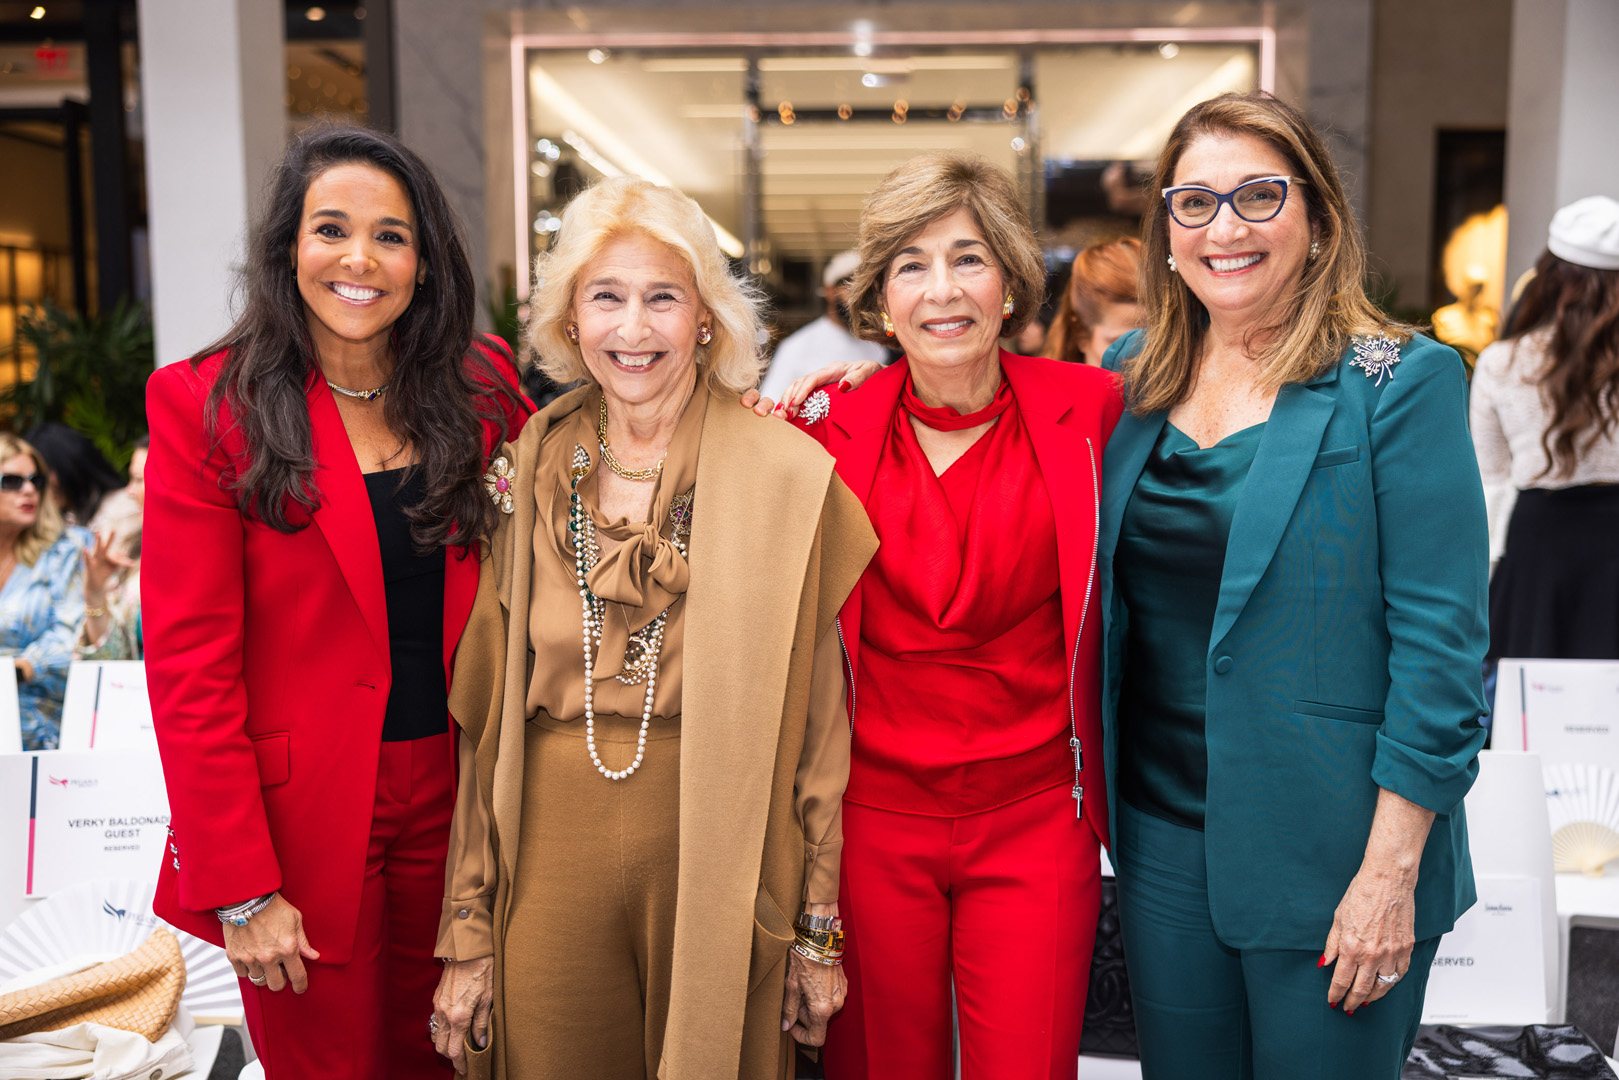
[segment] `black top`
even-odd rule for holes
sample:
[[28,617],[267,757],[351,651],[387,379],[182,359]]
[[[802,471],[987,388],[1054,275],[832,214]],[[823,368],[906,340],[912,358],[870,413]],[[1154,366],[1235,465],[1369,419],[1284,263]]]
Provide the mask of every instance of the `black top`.
[[417,505],[425,495],[422,472],[412,470],[401,486],[402,469],[364,474],[378,536],[385,589],[392,677],[382,732],[382,741],[403,741],[443,734],[449,729],[446,681],[443,664],[445,551],[441,548],[423,557],[415,552],[404,507]]

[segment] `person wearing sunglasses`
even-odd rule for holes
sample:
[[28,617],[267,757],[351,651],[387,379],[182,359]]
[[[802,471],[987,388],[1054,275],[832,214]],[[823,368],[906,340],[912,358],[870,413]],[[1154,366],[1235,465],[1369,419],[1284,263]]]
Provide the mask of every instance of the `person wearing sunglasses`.
[[1383,316],[1362,290],[1365,252],[1337,173],[1321,139],[1294,107],[1260,93],[1222,96],[1195,106],[1173,128],[1155,174],[1162,195],[1144,223],[1143,284],[1148,325],[1116,341],[1102,363],[1123,373],[1128,411],[1111,437],[1104,457],[1099,590],[1104,625],[1102,718],[1122,930],[1146,1080],[1396,1080],[1414,1039],[1437,941],[1475,900],[1462,803],[1484,741],[1481,663],[1487,642],[1487,539],[1483,493],[1467,427],[1466,376],[1458,354]]
[[85,529],[67,525],[49,493],[48,468],[38,451],[16,435],[0,433],[0,584],[0,647],[10,654],[15,668],[23,750],[55,750],[59,741],[61,707],[79,619],[83,615],[82,555],[91,537]]

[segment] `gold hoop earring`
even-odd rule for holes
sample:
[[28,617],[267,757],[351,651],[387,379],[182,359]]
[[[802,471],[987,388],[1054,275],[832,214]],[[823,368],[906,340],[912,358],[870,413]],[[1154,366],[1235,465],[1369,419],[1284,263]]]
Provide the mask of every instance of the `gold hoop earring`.
[[698,330],[696,339],[699,345],[707,345],[713,340],[713,333],[711,328],[706,325],[701,325]]
[[882,328],[885,336],[892,338],[895,334],[894,326],[887,312],[885,311],[881,313]]
[[579,340],[579,329],[576,323],[570,322],[565,327],[565,336],[572,342],[577,344]]
[[1008,293],[1003,306],[1003,320],[1011,317],[1014,311],[1014,299],[1011,293]]

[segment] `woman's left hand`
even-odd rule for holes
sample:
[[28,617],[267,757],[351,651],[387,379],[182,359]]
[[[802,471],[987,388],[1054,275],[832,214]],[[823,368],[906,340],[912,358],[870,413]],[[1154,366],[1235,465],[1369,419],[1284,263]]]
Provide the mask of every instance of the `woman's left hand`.
[[[1329,1006],[1341,1005],[1346,1015],[1388,994],[1408,972],[1414,944],[1415,904],[1414,895],[1420,861],[1435,813],[1384,788],[1379,795],[1363,863],[1337,908],[1319,965],[1335,964],[1328,997]],[[1377,976],[1397,976],[1393,981],[1380,982]]]
[[1379,872],[1363,865],[1338,905],[1323,956],[1322,964],[1336,963],[1328,998],[1329,1004],[1340,1004],[1347,1016],[1359,1007],[1382,997],[1398,984],[1378,982],[1378,974],[1406,976],[1414,946],[1414,876],[1408,882],[1399,875]]
[[841,966],[828,966],[808,960],[794,951],[789,950],[782,1019],[782,1031],[788,1031],[797,1042],[807,1046],[821,1046],[825,1043],[827,1023],[844,1005],[848,982]]

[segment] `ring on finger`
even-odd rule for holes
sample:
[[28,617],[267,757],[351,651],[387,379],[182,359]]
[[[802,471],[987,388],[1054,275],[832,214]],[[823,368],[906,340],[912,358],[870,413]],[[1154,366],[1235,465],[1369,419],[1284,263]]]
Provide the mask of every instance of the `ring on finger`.
[[1398,982],[1402,976],[1397,972],[1392,974],[1377,974],[1376,978],[1379,983],[1386,986],[1392,985]]
[[255,976],[250,973],[247,976],[249,982],[257,986],[264,986],[267,982],[267,976],[262,974]]
[[428,1030],[430,1035],[436,1035],[440,1027],[440,1022],[436,1016],[430,1016],[428,1023]]

